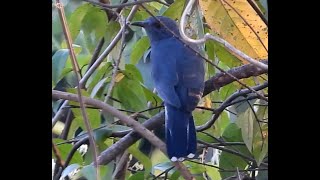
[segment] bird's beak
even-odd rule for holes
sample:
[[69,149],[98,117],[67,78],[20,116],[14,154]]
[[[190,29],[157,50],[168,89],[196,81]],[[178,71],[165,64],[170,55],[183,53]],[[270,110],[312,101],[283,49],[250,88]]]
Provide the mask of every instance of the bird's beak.
[[139,21],[135,22],[132,22],[131,25],[136,26],[145,27],[147,24],[147,22],[143,21]]

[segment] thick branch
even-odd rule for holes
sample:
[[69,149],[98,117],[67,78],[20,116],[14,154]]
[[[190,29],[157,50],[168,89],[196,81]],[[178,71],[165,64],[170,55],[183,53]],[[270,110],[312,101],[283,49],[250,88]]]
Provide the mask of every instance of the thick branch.
[[[205,82],[204,96],[210,93],[211,92],[216,90],[233,82],[234,82],[234,79],[225,73],[221,72],[222,73],[217,73],[216,75]],[[254,76],[259,76],[259,75],[267,73],[269,71],[260,68],[256,66],[251,64],[247,64],[247,65],[240,66],[229,70],[230,71],[226,71],[239,79],[242,79]],[[260,62],[263,62],[261,63],[268,64],[268,61],[266,60]]]

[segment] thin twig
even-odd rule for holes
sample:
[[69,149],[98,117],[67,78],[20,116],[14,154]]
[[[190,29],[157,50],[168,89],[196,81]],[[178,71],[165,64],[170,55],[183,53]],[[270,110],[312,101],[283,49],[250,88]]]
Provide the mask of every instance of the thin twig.
[[52,140],[52,146],[53,152],[56,158],[56,165],[57,163],[60,167],[64,168],[65,167],[65,163],[63,161],[61,157],[60,151],[59,150],[53,142]]
[[236,170],[237,174],[237,176],[238,180],[242,180],[240,176],[239,170],[237,166],[236,168],[237,172]]
[[259,120],[255,111],[254,110],[254,109],[248,100],[247,101],[247,102],[251,110],[254,115],[256,121],[257,121],[259,128],[262,141],[261,150],[263,149],[264,143],[265,138],[264,138],[261,125],[260,126]]
[[[212,108],[203,107],[199,106],[195,107],[198,109],[201,109],[210,111],[214,114],[216,110]],[[223,109],[226,111],[234,115],[238,115],[237,114],[227,109]]]
[[[203,131],[211,127],[218,118],[219,116],[225,108],[227,108],[233,100],[240,96],[243,96],[251,92],[251,91],[247,89],[243,89],[233,94],[220,105],[219,108],[216,109],[215,113],[212,118],[212,119],[207,122],[203,125],[197,127],[197,131]],[[266,88],[268,86],[268,82],[264,82],[266,83],[253,87],[252,89],[255,89],[257,91]]]
[[245,60],[265,70],[268,70],[268,65],[262,63],[257,60],[254,59],[244,53],[236,48],[225,40],[217,36],[212,35],[208,33],[205,34],[203,38],[195,40],[188,37],[185,33],[184,28],[185,23],[186,25],[187,12],[189,12],[192,7],[192,6],[196,0],[190,0],[187,5],[183,12],[181,17],[179,29],[182,39],[188,42],[195,44],[201,44],[205,42],[209,39],[216,41],[224,45],[224,47],[228,50],[239,56]]
[[112,176],[113,178],[111,179],[120,179],[120,177],[123,177],[126,171],[124,170],[128,168],[127,167],[129,155],[128,151],[125,151],[122,155],[120,159],[117,164]]
[[124,18],[120,13],[120,19],[119,21],[121,25],[121,35],[122,35],[120,43],[120,47],[121,47],[118,58],[117,59],[114,64],[115,64],[113,68],[112,77],[107,94],[107,96],[105,98],[104,102],[107,103],[114,87],[119,66],[122,54],[123,51],[125,46],[124,47],[125,41],[125,34],[127,25],[126,22],[126,18]]
[[[170,167],[155,177],[152,179],[155,180],[164,174],[168,173],[168,172],[174,168],[174,166],[172,166]],[[165,177],[164,179],[166,179]]]
[[264,23],[268,26],[268,21],[262,13],[261,11],[252,0],[247,0],[247,1],[259,16]]
[[[222,151],[235,155],[236,155],[243,158],[244,160],[248,160],[252,162],[255,162],[255,159],[251,157],[245,155],[239,152],[233,150],[218,146],[205,142],[201,140],[198,140],[198,142],[207,146],[210,147],[221,150]],[[262,162],[261,164],[267,165],[267,164]]]
[[[84,87],[86,83],[89,78],[99,66],[107,56],[113,49],[121,38],[122,32],[120,30],[110,43],[109,45],[101,54],[97,59],[93,65],[89,68],[85,74],[81,79],[79,85],[80,87]],[[52,126],[53,128],[56,123],[65,112],[64,108],[68,103],[68,101],[64,101],[64,102],[59,109],[52,120]],[[132,19],[134,15],[138,9],[138,6],[134,6],[131,10],[127,18],[128,21],[132,20]]]
[[97,179],[100,179],[99,170],[97,162],[97,152],[95,143],[93,135],[91,131],[91,126],[85,109],[80,86],[79,87],[80,79],[81,79],[79,73],[76,71],[78,70],[76,65],[77,60],[72,45],[72,40],[69,29],[66,19],[63,6],[60,2],[60,0],[56,0],[56,4],[62,24],[64,34],[66,39],[70,54],[73,70],[76,75],[77,81],[77,94],[82,116],[88,133],[90,144],[93,148],[93,155],[94,165],[96,168],[96,175]]
[[187,161],[197,164],[198,164],[211,167],[216,168],[220,170],[225,170],[225,169],[218,166],[213,165],[199,162],[193,160],[187,159]]
[[94,63],[97,59],[99,55],[99,52],[100,54],[102,48],[104,44],[104,37],[102,37],[95,49],[93,53],[92,57],[88,65],[88,67],[86,71],[87,73],[89,69]]
[[69,164],[74,154],[78,149],[80,146],[88,142],[88,138],[84,138],[86,139],[82,139],[76,143],[74,145],[70,151],[66,159],[65,163],[65,167],[67,167]]
[[69,109],[67,113],[65,124],[62,132],[60,136],[61,139],[67,139],[70,128],[74,117],[73,116],[71,109]]

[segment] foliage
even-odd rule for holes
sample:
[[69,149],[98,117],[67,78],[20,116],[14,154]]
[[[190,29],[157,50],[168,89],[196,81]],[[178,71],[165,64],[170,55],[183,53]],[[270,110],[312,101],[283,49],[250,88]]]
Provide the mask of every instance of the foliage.
[[[197,179],[224,179],[236,174],[237,170],[260,169],[266,169],[268,153],[268,102],[255,98],[249,98],[255,93],[250,93],[245,96],[241,96],[231,101],[236,103],[228,105],[210,128],[197,133],[198,139],[210,144],[220,144],[223,148],[231,150],[244,155],[240,156],[223,150],[218,151],[211,147],[199,146],[199,157],[192,162],[188,161],[183,162]],[[206,33],[216,34],[228,41],[240,50],[257,59],[266,59],[268,55],[268,28],[246,0],[199,0],[200,7],[194,9],[186,27],[189,36],[193,38],[200,38]],[[128,26],[126,34],[125,43],[110,100],[105,102],[118,109],[122,110],[124,114],[130,115],[143,110],[161,105],[162,101],[153,91],[153,84],[150,78],[150,42],[141,28]],[[76,1],[62,1],[63,3],[79,66],[83,77],[91,63],[92,58],[102,38],[104,41],[99,56],[113,40],[121,28],[117,18],[112,18],[110,12],[86,2]],[[126,150],[131,155],[128,160],[127,169],[124,173],[125,179],[151,179],[161,174],[171,179],[183,179],[165,155],[141,139]],[[75,75],[72,70],[71,61],[57,10],[53,5],[52,18],[52,88],[69,92],[76,93]],[[69,102],[70,115],[69,125],[65,116],[53,128],[54,142],[64,162],[75,144],[63,143],[68,139],[74,139],[79,140],[87,136],[82,115],[79,108],[79,103]],[[122,137],[113,137],[113,133],[130,130],[126,124],[122,124],[117,118],[92,107],[86,107],[86,109],[98,148],[98,154],[118,141]],[[118,59],[122,47],[120,40],[87,81],[82,95],[104,101],[112,80],[114,62]],[[214,115],[209,109],[216,109],[231,96],[243,87],[236,82],[232,82],[209,94],[202,99],[199,105],[208,109],[195,109],[194,114],[195,123],[198,127],[209,121]],[[212,41],[207,41],[200,49],[200,54],[204,55],[224,70],[228,70],[244,64],[244,60],[240,59],[225,49],[222,45]],[[96,179],[95,169],[92,163],[92,147],[89,146],[88,151],[82,154],[77,150],[68,165],[60,175],[64,177],[73,173],[73,179],[84,177],[88,179]],[[143,4],[155,15],[165,15],[179,21],[185,4],[185,0],[165,1],[171,5],[169,7],[155,2]],[[99,166],[101,179],[111,178],[118,161],[115,156],[113,161],[106,165]],[[249,86],[261,84],[268,78],[264,75],[240,80]],[[139,116],[133,116],[137,121],[142,122],[158,113],[159,109],[143,111]],[[206,62],[206,79],[214,76],[220,71]],[[150,15],[141,8],[133,16],[133,21],[146,19]],[[268,10],[265,0],[254,2],[267,17]],[[52,110],[54,115],[58,111],[62,101],[52,100],[53,106]],[[256,179],[267,179],[267,171],[256,171]],[[132,6],[128,6],[121,12],[127,18]],[[111,4],[120,4],[120,0],[111,0]],[[67,135],[62,135],[63,128],[67,128]],[[238,145],[226,145],[229,143],[238,143]],[[163,135],[155,133],[163,140]],[[56,160],[56,156],[52,152],[52,158]],[[267,93],[267,88],[260,92]]]

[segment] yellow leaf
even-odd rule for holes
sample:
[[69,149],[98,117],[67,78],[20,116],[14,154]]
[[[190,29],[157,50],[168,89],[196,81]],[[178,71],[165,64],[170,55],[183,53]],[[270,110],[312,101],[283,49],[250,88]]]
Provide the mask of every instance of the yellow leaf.
[[118,73],[115,78],[115,82],[118,82],[122,80],[124,76],[124,74],[120,73]]
[[52,130],[53,133],[57,135],[60,135],[62,132],[64,128],[65,124],[59,121],[58,120]]
[[[266,25],[247,1],[248,0],[200,0],[199,3],[201,8],[204,13],[205,18],[207,22],[211,29],[211,34],[216,34],[227,41],[235,47],[249,56],[255,59],[266,59],[268,56],[268,29]],[[247,62],[243,60],[244,63],[248,63]]]
[[204,101],[204,107],[211,108],[212,107],[211,100],[209,96],[205,96]]

